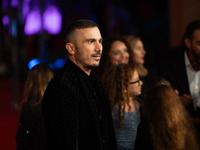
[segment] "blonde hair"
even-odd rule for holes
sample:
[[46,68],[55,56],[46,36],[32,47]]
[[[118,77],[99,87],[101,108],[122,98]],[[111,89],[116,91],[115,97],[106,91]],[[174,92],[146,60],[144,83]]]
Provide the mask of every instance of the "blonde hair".
[[[111,107],[113,108],[117,103],[119,109],[118,110],[118,117],[119,119],[118,124],[115,129],[116,132],[120,127],[124,119],[125,111],[125,106],[128,106],[129,111],[131,109],[129,103],[130,100],[128,94],[128,86],[131,79],[135,70],[135,69],[134,65],[122,64],[118,64],[120,65],[114,65],[107,68],[106,72],[102,78],[102,80],[109,95],[111,103]],[[135,100],[134,98],[133,100]],[[134,104],[136,105],[136,103]],[[136,108],[138,107],[134,107]]]
[[142,108],[144,116],[148,123],[148,129],[149,129],[154,148],[156,150],[197,150],[198,148],[194,128],[188,115],[178,96],[175,92],[170,83],[161,77],[157,77],[148,82],[145,89],[144,94],[144,98]]
[[134,35],[128,35],[130,36],[126,36],[124,37],[127,42],[128,43],[131,50],[131,55],[132,57],[130,58],[130,62],[135,63],[135,64],[135,66],[140,76],[143,77],[147,76],[148,72],[148,71],[144,66],[143,64],[138,64],[134,62],[134,58],[133,60],[134,54],[133,55],[134,48],[135,46],[137,41],[141,41],[142,40],[138,37],[132,36]]
[[41,104],[43,96],[43,95],[50,80],[53,78],[54,74],[53,72],[47,64],[39,64],[35,66],[28,72],[27,78],[25,84],[24,90],[23,103],[27,103],[31,105],[37,105]]

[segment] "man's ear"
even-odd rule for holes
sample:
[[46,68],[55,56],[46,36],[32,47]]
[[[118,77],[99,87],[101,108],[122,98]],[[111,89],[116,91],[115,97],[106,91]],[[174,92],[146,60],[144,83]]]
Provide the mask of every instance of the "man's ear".
[[69,54],[74,55],[75,53],[75,49],[74,44],[70,43],[66,43],[66,48]]
[[192,48],[191,47],[191,42],[189,38],[185,38],[184,41],[184,42],[188,49]]

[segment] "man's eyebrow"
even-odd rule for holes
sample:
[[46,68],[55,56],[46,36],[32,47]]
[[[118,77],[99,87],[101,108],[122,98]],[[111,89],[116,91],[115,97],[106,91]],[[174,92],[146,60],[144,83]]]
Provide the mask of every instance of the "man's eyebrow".
[[86,39],[86,41],[101,41],[102,43],[103,39],[103,38],[98,39],[92,38],[88,38],[90,39]]
[[88,38],[90,39],[86,39],[86,41],[96,41],[96,39],[94,38]]

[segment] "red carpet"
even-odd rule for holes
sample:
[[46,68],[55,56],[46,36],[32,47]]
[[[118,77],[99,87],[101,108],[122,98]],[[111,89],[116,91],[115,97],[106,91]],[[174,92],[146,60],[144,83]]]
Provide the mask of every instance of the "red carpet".
[[[16,110],[12,107],[12,81],[9,79],[0,79],[0,150],[15,150],[16,148],[16,144],[15,137],[18,123],[19,117],[20,112]],[[21,99],[22,92],[23,86],[21,82],[17,88],[18,88],[19,92],[19,98]]]

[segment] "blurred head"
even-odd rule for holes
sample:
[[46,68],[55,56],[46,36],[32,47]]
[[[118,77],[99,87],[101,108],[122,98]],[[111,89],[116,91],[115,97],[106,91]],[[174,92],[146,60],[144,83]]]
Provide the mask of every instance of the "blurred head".
[[[166,109],[167,106],[173,107],[173,105],[177,105],[176,106],[181,104],[179,99],[178,95],[172,87],[170,83],[168,81],[161,77],[154,77],[147,82],[145,87],[144,88],[144,100],[145,110],[147,109],[153,111],[155,114],[155,112],[160,113],[164,111],[168,111]],[[170,110],[171,108],[167,109]]]
[[103,47],[102,46],[102,39],[101,34],[98,27],[96,23],[90,20],[79,20],[71,24],[66,32],[66,47],[68,54],[69,59],[73,62],[85,72],[89,75],[91,68],[99,66],[100,61]]
[[143,43],[139,37],[135,37],[130,35],[131,36],[127,36],[125,37],[131,49],[133,54],[131,55],[133,55],[132,58],[131,58],[134,63],[139,64],[144,64],[146,52],[144,48],[144,47]]
[[101,62],[102,64],[109,65],[127,64],[129,63],[130,53],[130,49],[125,40],[122,36],[118,35],[111,35],[105,39],[103,43],[104,48]]
[[200,64],[200,20],[196,20],[188,24],[188,26],[186,28],[185,34],[183,39],[184,41],[185,47],[188,51],[189,55],[192,55]]
[[129,60],[129,53],[127,48],[125,44],[126,43],[124,43],[121,41],[114,41],[111,45],[111,46],[108,56],[109,54],[111,64],[115,65],[122,64],[128,64]]
[[[142,102],[142,108],[144,117],[147,122],[147,125],[149,130],[153,145],[156,150],[164,149],[168,150],[169,149],[185,150],[190,149],[197,149],[196,139],[193,127],[191,123],[191,120],[185,108],[181,102],[178,95],[172,87],[168,81],[163,78],[159,77],[155,77],[149,80],[144,88],[144,98]],[[165,145],[165,147],[162,146]]]
[[24,91],[24,102],[28,103],[32,105],[36,105],[41,104],[43,96],[43,95],[50,80],[53,78],[54,74],[53,72],[47,64],[39,64],[35,66],[30,70],[29,70],[25,84]]
[[141,87],[143,83],[142,82],[139,78],[139,77],[138,73],[133,65],[123,64],[119,64],[121,65],[116,65],[112,66],[106,70],[106,72],[102,79],[105,86],[107,90],[110,97],[111,103],[113,107],[116,104],[124,105],[129,103],[129,98],[134,98],[139,95],[141,94]]

